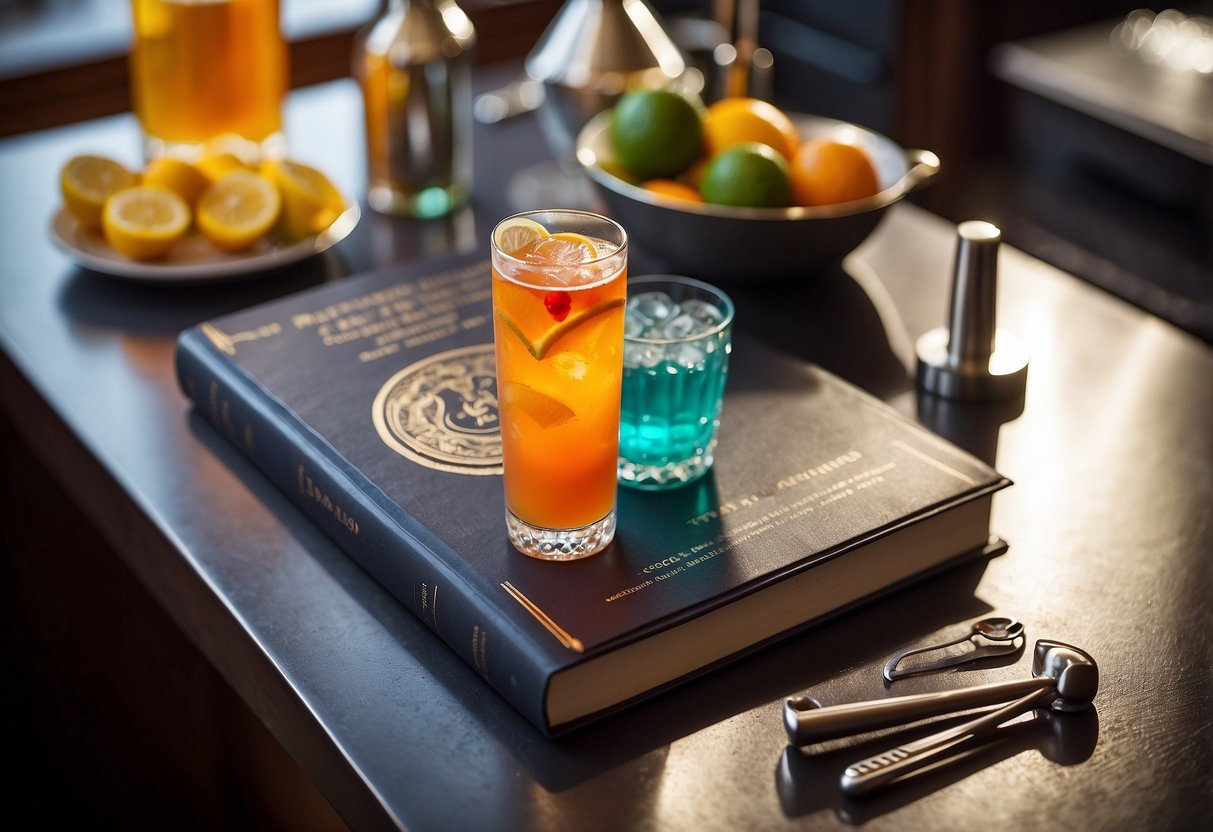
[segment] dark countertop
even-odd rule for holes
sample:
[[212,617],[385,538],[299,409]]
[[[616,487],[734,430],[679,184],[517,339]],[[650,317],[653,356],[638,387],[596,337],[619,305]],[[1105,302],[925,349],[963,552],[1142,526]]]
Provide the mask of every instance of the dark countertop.
[[[973,212],[1000,223],[1007,241],[1213,343],[1213,111],[1213,73],[1171,67],[1127,46],[1119,20],[1113,19],[999,45],[990,54],[991,71],[1003,83],[1008,103],[1004,152],[969,173],[967,186],[947,212]],[[1136,11],[1128,17],[1139,22],[1138,35],[1149,28],[1152,12]],[[1208,3],[1191,5],[1191,14],[1212,9]]]
[[[994,498],[994,529],[1011,543],[1009,552],[986,566],[953,572],[854,612],[561,742],[547,741],[303,517],[189,409],[172,376],[172,347],[177,331],[202,319],[372,266],[477,246],[547,158],[532,116],[477,130],[476,195],[471,209],[447,221],[419,224],[368,215],[348,241],[306,264],[255,281],[195,287],[141,286],[78,270],[51,245],[45,233],[58,201],[55,172],[72,152],[106,152],[133,160],[138,145],[134,121],[120,116],[0,141],[0,340],[3,413],[74,500],[62,513],[95,523],[121,559],[354,829],[825,829],[862,823],[872,829],[1190,829],[1213,812],[1213,727],[1208,718],[1213,687],[1213,612],[1206,597],[1213,582],[1213,431],[1213,350],[1199,339],[1007,246],[1001,255],[1000,324],[1023,337],[1033,357],[1022,415],[984,406],[918,408],[909,374],[914,339],[943,321],[953,240],[951,225],[911,205],[897,206],[841,273],[818,274],[801,287],[734,287],[739,324],[856,382],[993,460],[1016,484]],[[1026,722],[966,760],[866,803],[843,800],[835,784],[844,765],[885,747],[882,741],[809,755],[787,748],[780,716],[783,698],[808,689],[827,704],[887,696],[879,674],[885,657],[912,642],[935,640],[991,610],[1024,620],[1030,638],[1051,637],[1083,646],[1101,663],[1101,688],[1093,715],[1064,723]],[[363,193],[360,110],[355,87],[346,80],[297,91],[289,102],[287,132],[299,157],[318,162],[351,194]],[[1030,656],[1011,664],[899,683],[900,693],[1027,676]],[[481,78],[487,84],[509,79],[514,69],[497,67]],[[58,569],[72,570],[72,551],[49,552]]]
[[992,55],[993,70],[999,78],[1202,162],[1213,165],[1213,73],[1171,69],[1157,60],[1148,60],[1123,44],[1110,20],[999,46]]

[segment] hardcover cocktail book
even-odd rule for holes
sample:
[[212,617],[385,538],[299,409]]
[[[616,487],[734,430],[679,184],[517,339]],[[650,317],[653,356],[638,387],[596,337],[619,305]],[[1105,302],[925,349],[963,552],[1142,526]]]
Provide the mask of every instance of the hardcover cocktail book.
[[899,585],[1001,546],[988,530],[992,495],[1010,482],[979,460],[822,369],[739,335],[735,339],[714,468],[696,483],[666,492],[619,491],[617,538],[603,554],[575,562],[541,562],[516,553],[505,537],[488,260],[471,256],[454,261],[386,270],[305,291],[193,327],[178,338],[177,367],[181,387],[202,413],[347,552],[467,661],[490,685],[546,733],[558,733],[591,721]]

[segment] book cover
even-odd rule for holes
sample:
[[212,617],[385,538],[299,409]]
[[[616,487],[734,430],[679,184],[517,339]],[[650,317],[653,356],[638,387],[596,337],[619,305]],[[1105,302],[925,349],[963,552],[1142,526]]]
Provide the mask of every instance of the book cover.
[[488,260],[474,255],[451,261],[399,267],[302,292],[187,329],[178,339],[177,366],[181,387],[208,419],[359,563],[451,646],[496,690],[546,733],[560,733],[987,546],[991,494],[1010,483],[987,465],[820,368],[736,334],[714,469],[697,483],[667,492],[619,491],[617,538],[603,554],[566,564],[536,561],[516,552],[505,537]]

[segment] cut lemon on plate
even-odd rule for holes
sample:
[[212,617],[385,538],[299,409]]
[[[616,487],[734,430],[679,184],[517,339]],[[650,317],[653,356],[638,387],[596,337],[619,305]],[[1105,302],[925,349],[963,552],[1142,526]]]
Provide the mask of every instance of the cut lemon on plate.
[[227,152],[208,152],[199,159],[194,165],[212,182],[217,181],[224,176],[235,171],[251,169],[242,159],[233,153]]
[[143,184],[160,186],[176,193],[189,205],[193,206],[211,181],[207,174],[191,163],[174,157],[161,157],[150,162],[143,172],[142,179]]
[[542,392],[521,383],[505,383],[502,393],[502,401],[508,406],[516,408],[524,413],[543,428],[550,428],[568,421],[575,416],[574,411],[562,402]]
[[497,226],[494,232],[494,242],[499,250],[508,255],[512,255],[526,248],[539,240],[550,236],[546,228],[537,222],[523,217],[516,217],[504,221]]
[[103,206],[108,198],[118,191],[138,184],[138,176],[116,161],[99,155],[80,155],[72,158],[63,167],[60,174],[60,185],[66,208],[85,229],[98,229],[101,224]]
[[261,172],[280,189],[283,202],[281,226],[284,233],[294,239],[301,239],[318,234],[328,228],[346,208],[345,200],[340,191],[323,172],[305,164],[288,160],[270,160],[262,164]]
[[209,187],[198,200],[196,223],[203,236],[217,247],[226,251],[234,252],[246,250],[268,234],[278,220],[282,207],[282,200],[278,188],[266,178],[251,171],[235,171],[223,177]]
[[116,193],[106,201],[102,218],[102,227],[105,238],[114,250],[134,260],[150,260],[163,256],[185,235],[190,223],[190,211],[184,200],[173,192],[158,186],[131,186]]

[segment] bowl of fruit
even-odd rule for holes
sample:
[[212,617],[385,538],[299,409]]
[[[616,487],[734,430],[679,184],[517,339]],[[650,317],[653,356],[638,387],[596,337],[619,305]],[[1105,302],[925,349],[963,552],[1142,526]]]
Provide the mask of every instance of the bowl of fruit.
[[940,161],[931,151],[904,149],[890,139],[858,125],[824,117],[785,112],[767,102],[750,98],[726,98],[705,107],[697,98],[672,91],[648,89],[626,93],[615,106],[594,116],[577,135],[577,159],[605,202],[607,211],[624,226],[633,242],[674,270],[706,279],[732,281],[797,278],[839,262],[872,232],[888,207],[929,182],[940,170]]

